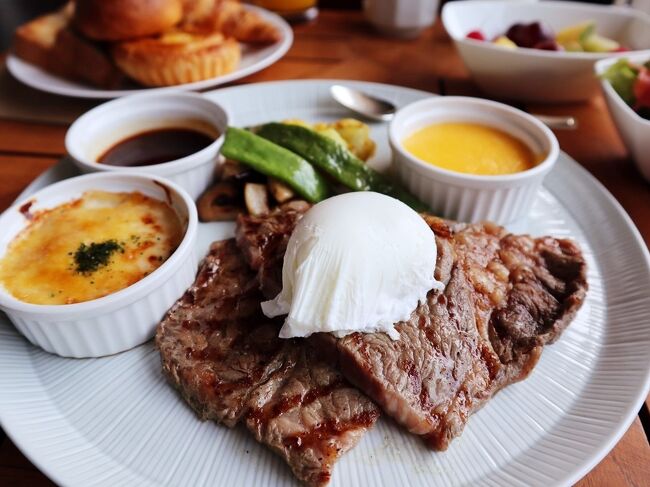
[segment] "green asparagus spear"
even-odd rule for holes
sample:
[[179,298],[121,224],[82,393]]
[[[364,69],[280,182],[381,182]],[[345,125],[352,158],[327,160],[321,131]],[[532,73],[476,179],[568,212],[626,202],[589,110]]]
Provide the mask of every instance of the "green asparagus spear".
[[235,160],[252,168],[263,174],[277,179],[285,183],[301,196],[310,202],[315,203],[325,199],[328,195],[328,187],[324,178],[316,172],[311,164],[298,155],[268,140],[243,129],[229,127],[226,132],[225,140],[220,152],[226,157]]
[[302,126],[279,123],[266,123],[255,130],[257,134],[301,156],[317,168],[330,176],[338,182],[353,190],[360,191],[369,190],[383,193],[399,199],[417,211],[427,211],[427,207],[404,189],[390,181],[352,154],[349,150],[333,140],[310,129]]

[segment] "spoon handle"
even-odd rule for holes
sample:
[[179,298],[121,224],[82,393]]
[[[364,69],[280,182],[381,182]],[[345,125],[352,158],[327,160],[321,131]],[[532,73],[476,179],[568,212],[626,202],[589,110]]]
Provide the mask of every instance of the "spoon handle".
[[552,129],[567,130],[575,130],[578,126],[577,120],[571,116],[556,116],[537,114],[530,114],[534,117]]

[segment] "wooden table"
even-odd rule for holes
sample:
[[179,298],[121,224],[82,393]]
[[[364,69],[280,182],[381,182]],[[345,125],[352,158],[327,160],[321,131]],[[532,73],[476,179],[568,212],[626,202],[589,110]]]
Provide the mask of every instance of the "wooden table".
[[[366,24],[359,13],[326,11],[313,23],[297,26],[295,44],[281,61],[262,72],[245,79],[245,83],[283,79],[306,78],[341,78],[391,83],[446,94],[481,95],[471,82],[468,74],[449,39],[438,24],[416,41],[398,41],[379,37]],[[626,209],[641,232],[647,244],[650,240],[650,184],[642,180],[614,128],[600,95],[587,103],[559,105],[524,105],[519,107],[532,112],[552,114],[570,114],[577,117],[581,128],[575,131],[557,132],[562,149],[578,161],[603,183]],[[38,175],[59,160],[64,153],[64,136],[67,126],[0,120],[0,210],[8,206],[24,187]],[[650,448],[647,434],[650,430],[650,415],[647,401],[627,432],[616,446],[596,468],[577,484],[583,487],[608,486],[650,486]],[[2,433],[0,449],[0,484],[16,486],[38,486],[53,485],[17,449]]]

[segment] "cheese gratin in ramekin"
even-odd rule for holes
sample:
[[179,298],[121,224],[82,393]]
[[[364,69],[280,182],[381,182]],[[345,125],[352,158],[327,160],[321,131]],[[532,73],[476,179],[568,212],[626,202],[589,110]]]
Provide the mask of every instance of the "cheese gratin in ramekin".
[[[409,105],[399,110],[389,126],[389,139],[393,154],[393,164],[402,183],[423,202],[430,206],[434,213],[446,218],[467,222],[489,220],[501,224],[505,224],[522,219],[528,213],[545,176],[552,168],[559,156],[559,145],[553,133],[537,119],[519,110],[497,102],[469,97],[432,97]],[[512,174],[500,175],[476,175],[448,170],[420,160],[405,149],[403,143],[404,138],[427,125],[444,122],[463,122],[487,125],[503,131],[520,140],[531,149],[534,154],[543,154],[543,159],[532,168]]]
[[169,308],[193,282],[198,265],[198,258],[195,248],[198,225],[196,208],[190,197],[183,189],[167,180],[150,176],[119,173],[100,173],[71,178],[44,188],[25,200],[17,202],[0,216],[0,257],[4,256],[9,245],[19,233],[29,225],[29,213],[56,207],[80,198],[85,191],[96,190],[111,192],[138,192],[169,204],[178,217],[184,231],[179,245],[161,265],[143,278],[125,288],[97,299],[73,304],[49,305],[31,304],[17,299],[0,284],[0,306],[21,333],[31,342],[49,352],[66,357],[97,357],[117,353],[141,344],[152,337],[156,326]]

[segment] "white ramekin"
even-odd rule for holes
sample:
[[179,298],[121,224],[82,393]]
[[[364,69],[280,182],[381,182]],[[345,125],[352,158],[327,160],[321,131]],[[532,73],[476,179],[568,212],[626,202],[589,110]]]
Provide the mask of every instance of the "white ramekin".
[[[527,214],[545,176],[552,168],[559,156],[559,145],[553,133],[541,122],[522,111],[500,103],[476,98],[462,97],[432,97],[409,105],[399,110],[389,126],[389,139],[398,176],[406,187],[437,214],[443,217],[468,222],[488,220],[503,224],[519,220]],[[471,122],[492,126],[502,130],[520,139],[536,153],[546,154],[545,159],[531,169],[514,174],[493,176],[472,175],[443,169],[418,159],[403,148],[402,141],[415,131],[428,125],[441,122]]]
[[0,216],[0,256],[4,255],[9,243],[29,223],[20,207],[31,201],[30,211],[51,208],[80,197],[86,190],[98,190],[126,192],[138,191],[144,194],[170,203],[185,226],[185,234],[179,246],[166,262],[149,275],[129,287],[99,299],[68,305],[39,305],[26,303],[15,298],[0,285],[0,306],[21,333],[33,343],[52,353],[67,357],[97,357],[124,351],[142,343],[152,337],[157,324],[169,308],[193,282],[198,265],[196,246],[198,222],[196,209],[192,200],[184,190],[167,180],[143,174],[101,173],[71,178],[52,185],[13,205]]
[[[65,147],[72,160],[82,172],[122,172],[143,173],[164,177],[182,187],[195,199],[206,189],[212,181],[220,148],[224,139],[224,134],[228,124],[228,115],[224,108],[200,94],[192,93],[154,93],[129,96],[110,101],[90,110],[75,121],[67,132],[65,139]],[[215,129],[221,134],[213,143],[200,151],[183,158],[168,162],[154,165],[133,167],[112,166],[98,163],[97,159],[112,146],[128,137],[144,131],[168,127],[191,127],[198,122]]]

